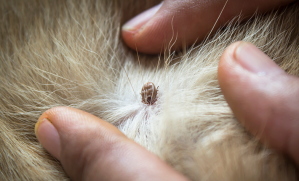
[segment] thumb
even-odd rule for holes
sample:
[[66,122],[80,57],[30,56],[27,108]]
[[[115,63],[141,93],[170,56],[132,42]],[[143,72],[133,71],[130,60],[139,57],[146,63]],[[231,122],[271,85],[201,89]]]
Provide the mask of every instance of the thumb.
[[299,164],[299,88],[299,78],[287,74],[266,55],[250,43],[241,42],[237,42],[226,49],[220,60],[218,71],[218,75],[219,83],[226,100],[237,118],[252,134],[260,138],[263,142],[280,151],[289,155]]
[[204,0],[164,0],[163,3],[156,6],[140,14],[126,23],[122,28],[122,36],[126,44],[131,48],[140,52],[151,54],[163,53],[164,50],[170,48],[173,50],[180,49],[184,46],[189,46],[195,43],[204,39],[210,32],[214,32],[221,26],[225,24],[235,17],[241,14],[245,17],[253,15],[257,9],[262,13],[289,3],[295,0],[265,0],[261,1],[255,0]]
[[45,149],[60,161],[66,173],[70,176],[72,180],[160,180],[188,180],[145,149],[129,139],[114,126],[90,114],[73,108],[63,107],[57,107],[49,110],[42,114],[36,125],[36,134],[38,139]]
[[[139,52],[152,54],[163,53],[164,50],[169,48],[174,49],[180,49],[183,45],[189,45],[194,43],[198,37],[200,41],[210,31],[220,12],[221,8],[224,4],[222,0],[217,2],[217,4],[204,1],[198,1],[188,0],[184,1],[176,0],[165,0],[160,4],[144,12],[127,22],[122,28],[122,35],[124,40],[129,47]],[[209,12],[213,11],[207,17],[207,8],[210,8]]]

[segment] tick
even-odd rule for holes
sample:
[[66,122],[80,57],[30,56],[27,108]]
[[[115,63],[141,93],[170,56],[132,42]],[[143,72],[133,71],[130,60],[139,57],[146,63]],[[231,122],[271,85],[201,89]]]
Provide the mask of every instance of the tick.
[[154,84],[151,82],[146,82],[148,83],[144,84],[141,90],[142,102],[142,103],[151,105],[155,103],[157,101],[157,97],[158,87],[156,88]]

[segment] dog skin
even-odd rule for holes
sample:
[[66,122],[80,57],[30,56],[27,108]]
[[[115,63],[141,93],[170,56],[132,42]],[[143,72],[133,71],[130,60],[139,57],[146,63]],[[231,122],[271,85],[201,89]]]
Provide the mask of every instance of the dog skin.
[[[4,1],[0,3],[1,22],[0,41],[1,68],[0,75],[1,80],[0,121],[0,176],[1,180],[69,180],[59,162],[46,151],[38,141],[34,133],[34,125],[44,111],[59,106],[67,106],[85,111],[115,126],[126,136],[156,155],[177,171],[192,180],[297,180],[297,170],[294,164],[284,155],[269,148],[252,135],[237,121],[225,100],[220,89],[217,77],[217,69],[220,58],[226,48],[232,43],[238,41],[251,42],[264,52],[289,74],[298,76],[298,48],[298,3],[266,15],[258,15],[243,23],[239,23],[239,18],[235,19],[236,24],[229,24],[224,28],[219,29],[213,36],[199,45],[175,54],[168,50],[170,46],[165,50],[165,54],[160,56],[138,55],[123,44],[120,37],[120,26],[136,14],[160,2],[157,1],[136,2],[132,1],[20,1]],[[146,82],[153,82],[159,89],[156,103],[152,105],[142,103],[141,88]],[[71,143],[65,143],[64,148],[74,149]],[[88,129],[88,123],[77,128]]]

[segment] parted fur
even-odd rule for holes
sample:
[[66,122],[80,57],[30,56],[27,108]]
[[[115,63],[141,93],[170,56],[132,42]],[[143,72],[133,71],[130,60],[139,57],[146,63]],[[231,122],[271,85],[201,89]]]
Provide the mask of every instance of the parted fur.
[[[58,161],[46,152],[39,143],[34,134],[34,126],[40,115],[48,109],[57,106],[69,106],[89,112],[115,125],[130,138],[158,156],[177,170],[193,180],[230,181],[251,180],[297,180],[297,170],[293,163],[285,157],[261,144],[258,139],[248,133],[235,118],[221,93],[217,79],[217,68],[220,57],[227,46],[236,41],[243,40],[255,44],[285,70],[290,74],[299,75],[298,63],[299,57],[299,4],[295,3],[286,8],[264,15],[258,15],[243,23],[230,24],[199,45],[188,50],[174,53],[166,51],[164,55],[154,56],[140,55],[124,46],[120,36],[121,24],[138,13],[158,3],[160,1],[114,0],[64,0],[0,0],[0,140],[0,180],[69,180]],[[155,105],[142,104],[140,92],[142,87],[146,82],[153,82],[159,89]]]

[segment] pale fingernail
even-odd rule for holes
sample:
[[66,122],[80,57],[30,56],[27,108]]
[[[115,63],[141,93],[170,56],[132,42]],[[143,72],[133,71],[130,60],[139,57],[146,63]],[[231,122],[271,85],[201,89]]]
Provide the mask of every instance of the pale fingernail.
[[143,12],[132,19],[128,21],[128,22],[123,25],[122,29],[126,31],[134,31],[139,29],[149,21],[156,13],[160,8],[162,4],[161,2],[160,4],[153,7]]
[[46,150],[52,155],[59,160],[60,158],[60,138],[58,133],[56,129],[53,125],[48,119],[44,118],[44,119],[38,121],[35,126],[35,133],[39,141]]
[[268,74],[279,73],[284,71],[264,53],[256,47],[250,43],[245,42],[241,42],[238,46],[235,51],[235,53],[234,57],[239,64],[244,68],[260,76],[264,76]]

